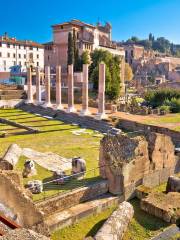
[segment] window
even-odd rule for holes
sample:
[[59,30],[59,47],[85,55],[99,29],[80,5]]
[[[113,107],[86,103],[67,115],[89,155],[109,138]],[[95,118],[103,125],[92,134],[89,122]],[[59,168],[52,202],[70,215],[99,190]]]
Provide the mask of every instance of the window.
[[31,46],[28,48],[31,50],[33,50],[33,47]]
[[134,52],[135,51],[131,50],[131,57],[134,57]]
[[61,26],[61,30],[62,29],[65,27]]
[[21,45],[19,45],[19,49],[21,49]]
[[48,62],[50,59],[49,54],[48,56]]
[[13,57],[14,58],[16,58],[16,54],[14,52]]
[[2,47],[2,42],[0,42],[0,47]]
[[37,54],[37,58],[39,59],[39,54]]
[[7,48],[10,48],[10,44],[8,42],[7,44]]
[[27,64],[27,62],[24,62],[25,67]]
[[24,49],[26,49],[26,46],[24,46]]
[[37,48],[37,52],[39,50],[38,46]]
[[21,54],[18,54],[18,57],[21,58]]
[[10,58],[10,53],[7,53],[7,57]]
[[39,62],[37,62],[37,68],[39,66]]
[[0,57],[2,57],[2,53],[0,51]]
[[13,62],[14,66],[16,65],[16,61]]
[[24,54],[24,59],[26,59],[26,54]]
[[21,61],[19,61],[19,65],[21,66]]
[[15,48],[15,44],[13,44],[13,48]]

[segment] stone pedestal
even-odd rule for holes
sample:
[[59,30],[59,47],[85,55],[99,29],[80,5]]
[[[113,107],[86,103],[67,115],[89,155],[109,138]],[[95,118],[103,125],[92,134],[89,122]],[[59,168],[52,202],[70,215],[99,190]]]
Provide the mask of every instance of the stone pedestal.
[[50,92],[51,88],[50,77],[50,68],[51,67],[47,66],[45,68],[45,104],[42,106],[46,107],[50,107],[52,106],[50,98],[51,93],[50,95]]
[[99,82],[98,99],[98,112],[96,116],[96,119],[102,120],[100,119],[106,119],[107,117],[107,115],[105,113],[105,64],[101,63],[100,65],[99,63]]
[[81,113],[82,117],[84,115],[89,115],[90,113],[88,109],[88,64],[84,64],[83,67],[83,79],[82,94],[82,108]]
[[27,95],[27,99],[26,103],[33,103],[33,99],[32,84],[32,77],[31,68],[28,68],[27,71],[27,88],[28,86]]
[[73,65],[69,65],[68,68],[68,107],[67,111],[68,113],[72,112],[76,112],[76,109],[74,107],[74,80],[73,69]]
[[56,108],[62,110],[63,108],[61,101],[61,66],[56,66]]
[[40,71],[38,67],[36,69],[36,104],[40,104],[41,102],[41,84]]

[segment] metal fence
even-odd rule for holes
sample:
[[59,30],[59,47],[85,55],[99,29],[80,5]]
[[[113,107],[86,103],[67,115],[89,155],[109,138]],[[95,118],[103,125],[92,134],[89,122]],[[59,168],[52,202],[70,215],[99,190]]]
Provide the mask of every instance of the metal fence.
[[59,195],[69,192],[76,189],[91,185],[92,184],[97,183],[101,178],[99,175],[100,167],[96,167],[98,168],[94,168],[85,172],[81,172],[77,174],[68,175],[60,178],[55,179],[52,177],[48,179],[44,180],[43,185],[43,192],[37,195],[37,199],[35,196],[35,201],[37,202]]

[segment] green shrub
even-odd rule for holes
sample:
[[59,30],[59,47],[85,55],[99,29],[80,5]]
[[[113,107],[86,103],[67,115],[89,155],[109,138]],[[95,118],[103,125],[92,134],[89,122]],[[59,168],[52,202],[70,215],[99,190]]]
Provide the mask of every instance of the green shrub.
[[170,102],[170,108],[173,113],[180,113],[180,98],[172,98]]
[[169,107],[171,106],[163,105],[159,108],[161,110],[159,111],[164,111],[165,113],[169,113],[171,108]]
[[162,90],[151,91],[147,93],[146,92],[145,99],[147,101],[148,105],[154,108],[159,107],[163,105],[168,106],[170,106],[171,110],[171,111],[175,112],[179,112],[179,107],[180,96],[180,92],[179,90],[171,89],[160,89]]

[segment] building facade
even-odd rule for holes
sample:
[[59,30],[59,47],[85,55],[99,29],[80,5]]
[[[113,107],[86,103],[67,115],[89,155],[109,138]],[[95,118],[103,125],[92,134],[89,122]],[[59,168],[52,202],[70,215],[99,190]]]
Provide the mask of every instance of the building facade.
[[113,54],[125,57],[125,53],[123,48],[119,47],[114,43],[113,44],[111,35],[112,29],[111,25],[107,22],[103,27],[99,22],[96,26],[82,22],[78,20],[70,20],[72,21],[54,25],[52,26],[53,32],[53,41],[49,43],[44,43],[45,49],[45,65],[49,65],[53,67],[57,64],[62,65],[62,71],[65,72],[67,71],[67,63],[68,41],[68,36],[69,32],[76,35],[77,43],[77,47],[80,55],[86,50],[90,52],[94,51],[96,49],[102,49],[107,50]]
[[0,37],[0,72],[9,72],[11,71],[11,67],[19,65],[20,67],[21,65],[21,72],[26,72],[27,68],[27,66],[30,66],[44,68],[44,46],[35,42],[29,41],[24,41],[18,40],[15,38],[11,38],[7,36],[7,34],[3,35],[5,36]]

